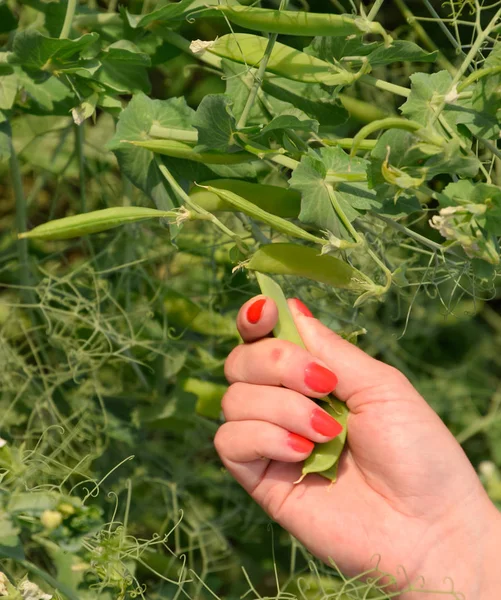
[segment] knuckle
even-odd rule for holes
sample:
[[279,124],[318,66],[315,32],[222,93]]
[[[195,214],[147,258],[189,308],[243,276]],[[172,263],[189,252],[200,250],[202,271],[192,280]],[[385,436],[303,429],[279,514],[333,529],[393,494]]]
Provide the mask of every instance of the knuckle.
[[225,454],[225,449],[227,445],[226,442],[227,442],[229,433],[228,428],[229,424],[225,423],[220,426],[215,435],[213,442],[216,450],[219,455],[222,456]]
[[242,398],[245,394],[247,389],[247,384],[240,382],[235,382],[230,385],[227,389],[223,397],[221,402],[222,408],[223,413],[226,420],[231,420],[232,416],[236,407],[240,402]]
[[244,351],[244,346],[240,345],[233,349],[228,356],[225,361],[224,368],[224,373],[226,378],[230,384],[234,382],[237,378],[236,376],[237,372],[237,366],[240,360],[241,353]]
[[390,383],[395,386],[409,386],[410,383],[407,377],[398,369],[390,365],[384,363],[380,363],[384,365],[385,376]]

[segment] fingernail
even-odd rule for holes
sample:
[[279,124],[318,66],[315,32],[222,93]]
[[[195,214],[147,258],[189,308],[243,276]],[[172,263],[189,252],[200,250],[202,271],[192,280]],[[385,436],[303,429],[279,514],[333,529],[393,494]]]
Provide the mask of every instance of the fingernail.
[[293,433],[289,433],[287,441],[289,446],[294,450],[301,453],[307,453],[311,452],[314,446],[314,443],[307,439],[297,434]]
[[341,424],[323,410],[321,409],[316,409],[312,412],[311,419],[311,424],[313,429],[320,434],[330,438],[334,438],[342,432],[343,428]]
[[266,298],[262,298],[257,300],[249,306],[246,313],[247,319],[251,324],[256,324],[259,320],[261,316],[264,305],[266,302]]
[[303,302],[296,298],[294,298],[295,305],[298,311],[300,312],[304,315],[308,317],[313,317],[313,314]]
[[336,376],[333,372],[317,363],[312,362],[305,368],[304,382],[313,391],[326,394],[332,392],[336,387],[338,380]]

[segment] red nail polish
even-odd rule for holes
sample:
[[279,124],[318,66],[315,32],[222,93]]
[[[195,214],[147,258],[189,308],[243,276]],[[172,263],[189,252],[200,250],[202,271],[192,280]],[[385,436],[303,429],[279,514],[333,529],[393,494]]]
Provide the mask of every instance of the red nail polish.
[[300,312],[304,315],[308,317],[313,317],[313,314],[303,302],[296,298],[294,298],[295,305],[298,311]]
[[341,424],[323,410],[321,409],[316,409],[312,412],[311,419],[311,424],[313,429],[320,434],[330,438],[334,438],[342,432],[343,428]]
[[264,305],[266,302],[266,298],[262,298],[257,300],[249,306],[246,313],[247,319],[251,324],[256,324],[259,320],[261,316]]
[[311,362],[305,369],[304,381],[307,386],[315,392],[327,394],[333,391],[337,384],[338,380],[336,376],[333,372],[317,363]]
[[289,433],[287,440],[289,446],[294,450],[301,453],[307,453],[311,452],[314,446],[314,443],[307,439],[297,434],[293,433]]

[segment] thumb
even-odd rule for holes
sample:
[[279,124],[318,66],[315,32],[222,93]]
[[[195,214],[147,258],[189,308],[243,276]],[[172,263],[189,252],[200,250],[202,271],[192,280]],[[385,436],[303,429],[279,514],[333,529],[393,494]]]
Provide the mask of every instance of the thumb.
[[365,392],[379,388],[386,393],[390,392],[414,396],[422,401],[420,396],[404,375],[396,369],[382,362],[371,357],[363,351],[328,328],[317,319],[307,314],[304,305],[296,299],[289,299],[288,303],[300,335],[308,351],[317,358],[321,360],[337,374],[339,380],[336,389],[336,395],[339,399],[349,403],[349,407],[352,411],[363,399]]

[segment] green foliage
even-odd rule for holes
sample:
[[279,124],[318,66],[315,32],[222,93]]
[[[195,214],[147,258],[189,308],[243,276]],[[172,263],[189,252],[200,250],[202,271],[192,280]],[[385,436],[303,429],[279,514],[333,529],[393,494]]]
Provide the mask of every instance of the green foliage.
[[[390,578],[376,569],[352,580],[328,566],[316,564],[302,547],[276,526],[274,541],[266,527],[268,519],[223,470],[212,446],[225,387],[224,359],[239,339],[234,320],[241,303],[258,291],[253,270],[271,272],[289,296],[300,296],[322,321],[375,356],[401,369],[427,398],[465,448],[492,499],[500,505],[501,444],[499,279],[501,220],[500,8],[496,3],[469,11],[469,3],[432,8],[430,3],[413,2],[411,18],[402,2],[362,9],[342,0],[342,20],[325,1],[305,12],[301,3],[289,4],[276,39],[266,8],[252,12],[195,0],[126,4],[0,0],[0,364],[0,583],[12,598],[90,599],[252,597],[320,600],[395,597]],[[69,223],[82,238],[53,234]],[[307,37],[306,25],[333,34]],[[443,597],[460,597],[449,587]]]

